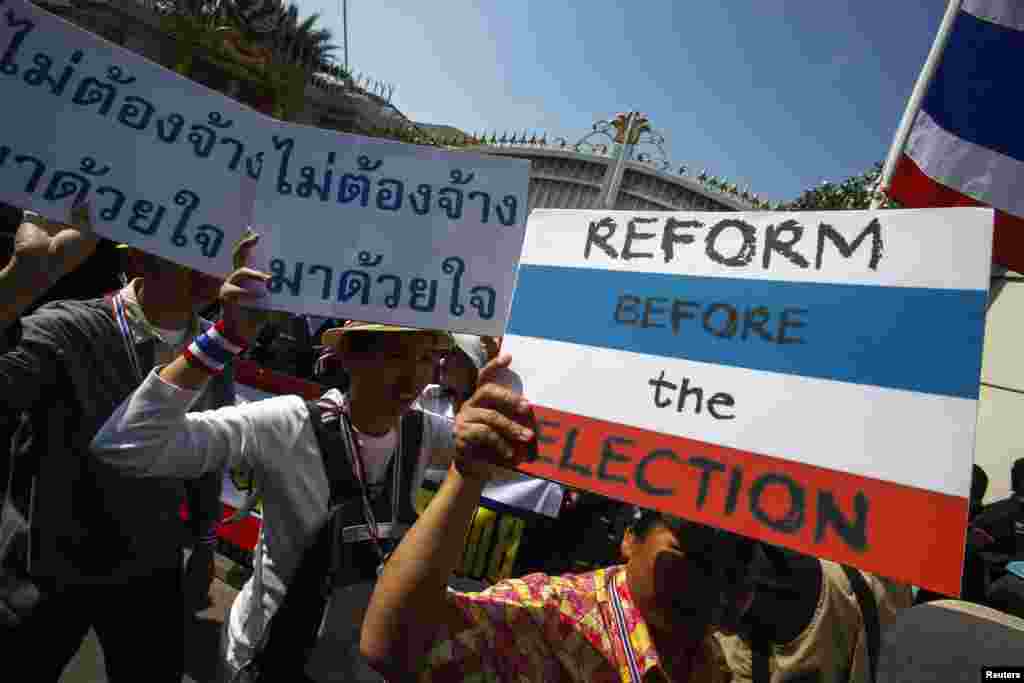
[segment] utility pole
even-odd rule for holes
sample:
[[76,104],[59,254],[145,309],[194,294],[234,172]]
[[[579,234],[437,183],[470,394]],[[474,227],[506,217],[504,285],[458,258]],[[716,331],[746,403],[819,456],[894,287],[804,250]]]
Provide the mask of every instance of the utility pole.
[[620,147],[619,154],[609,176],[609,181],[605,188],[604,207],[610,210],[614,208],[624,172],[627,157],[631,155],[632,146],[631,141],[631,133],[635,121],[639,113],[631,110],[627,116],[622,145]]

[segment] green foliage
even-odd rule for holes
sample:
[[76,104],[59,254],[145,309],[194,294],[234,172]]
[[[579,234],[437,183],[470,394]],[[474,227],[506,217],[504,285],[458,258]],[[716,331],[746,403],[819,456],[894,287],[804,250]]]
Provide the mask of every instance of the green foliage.
[[362,132],[367,136],[387,139],[412,144],[437,147],[465,147],[479,144],[476,138],[457,131],[458,135],[441,129],[437,135],[414,125],[406,125],[408,126],[381,128],[373,128]]
[[165,31],[175,38],[177,50],[173,69],[184,76],[192,78],[197,59],[211,64],[229,78],[246,83],[263,98],[273,103],[272,116],[287,120],[303,107],[304,89],[308,74],[303,66],[294,62],[272,60],[267,64],[253,64],[239,61],[234,53],[225,46],[225,32],[234,28],[227,25],[214,25],[205,17],[179,13],[165,15],[161,21]]
[[880,208],[899,208],[899,204],[876,190],[882,170],[882,163],[877,163],[872,169],[863,174],[850,177],[838,183],[824,182],[820,185],[809,189],[793,201],[778,208],[785,210],[845,210],[868,209],[875,197],[883,199]]

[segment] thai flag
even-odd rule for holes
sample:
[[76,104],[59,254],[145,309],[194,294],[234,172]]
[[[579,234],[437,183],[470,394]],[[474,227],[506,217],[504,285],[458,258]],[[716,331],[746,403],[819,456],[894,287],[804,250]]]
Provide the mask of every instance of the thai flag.
[[1024,96],[1019,71],[1024,60],[1024,4],[1017,0],[965,0],[951,3],[907,111],[886,167],[888,195],[910,207],[990,206],[997,209],[993,250],[993,261],[1017,271],[1024,271],[1024,133],[1020,122]]
[[[990,273],[992,210],[959,208],[868,212],[690,213],[536,210],[531,213],[503,348],[514,360],[502,381],[528,399],[537,419],[537,458],[517,468],[527,474],[700,522],[948,594],[959,595],[978,400],[985,311]],[[796,228],[798,251],[815,256],[778,259],[764,238],[782,224]],[[853,250],[832,248],[825,235],[838,230],[847,244],[877,224],[876,239],[864,237]]]

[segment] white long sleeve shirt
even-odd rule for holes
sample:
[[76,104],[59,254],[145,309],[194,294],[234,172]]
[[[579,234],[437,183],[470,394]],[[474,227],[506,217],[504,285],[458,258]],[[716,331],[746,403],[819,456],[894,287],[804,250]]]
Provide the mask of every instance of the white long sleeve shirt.
[[[204,473],[245,463],[253,467],[263,496],[263,523],[255,555],[256,570],[233,603],[229,617],[227,661],[235,670],[250,659],[263,634],[265,624],[280,605],[287,585],[314,533],[327,517],[329,488],[319,447],[305,401],[297,396],[281,396],[206,412],[188,412],[199,392],[186,390],[163,381],[155,369],[135,392],[111,416],[92,441],[92,450],[99,458],[137,476],[195,478]],[[414,501],[428,463],[440,464],[450,459],[454,446],[450,422],[425,412],[423,439],[413,489]],[[357,433],[370,484],[377,483],[383,478],[397,438],[394,430],[386,436],[373,438]],[[345,397],[334,389],[323,398],[344,406]]]

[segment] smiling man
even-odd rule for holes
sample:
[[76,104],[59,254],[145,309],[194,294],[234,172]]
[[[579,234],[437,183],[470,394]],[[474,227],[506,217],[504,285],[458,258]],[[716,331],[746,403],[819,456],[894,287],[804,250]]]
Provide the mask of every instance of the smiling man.
[[462,553],[462,542],[494,463],[509,465],[522,459],[535,438],[527,405],[509,390],[493,382],[499,369],[511,360],[506,354],[482,371],[479,390],[461,409],[456,422],[457,456],[440,490],[385,566],[363,624],[361,647],[364,656],[390,680],[449,681],[535,681],[547,683],[676,682],[729,680],[729,673],[711,632],[733,627],[753,597],[746,573],[754,553],[754,544],[740,537],[652,511],[642,513],[625,536],[621,548],[627,564],[578,575],[552,576],[537,574],[501,582],[478,594],[447,590],[444,583]]
[[[285,642],[289,656],[267,663],[276,667],[271,680],[364,681],[371,672],[359,662],[357,646],[360,621],[381,561],[415,520],[414,497],[428,463],[449,463],[453,444],[450,423],[409,408],[430,380],[439,357],[451,347],[448,333],[355,322],[324,332],[324,343],[338,351],[352,380],[346,395],[334,388],[314,403],[295,396],[281,396],[209,412],[188,412],[197,394],[219,371],[219,366],[256,338],[265,316],[239,306],[260,291],[242,283],[267,277],[244,268],[233,274],[221,292],[224,315],[212,334],[200,335],[178,359],[152,373],[107,422],[93,442],[93,451],[104,461],[133,475],[190,478],[244,463],[252,467],[265,504],[253,575],[233,603],[225,626],[224,651],[225,679],[236,680],[266,644]],[[292,582],[329,518],[344,529],[344,559],[335,588],[358,587],[346,593],[340,609],[306,617],[315,620],[306,638],[288,621],[279,628],[267,628],[275,614],[308,593]]]

